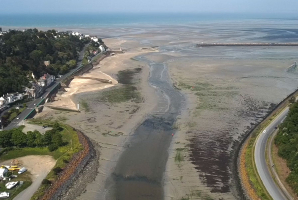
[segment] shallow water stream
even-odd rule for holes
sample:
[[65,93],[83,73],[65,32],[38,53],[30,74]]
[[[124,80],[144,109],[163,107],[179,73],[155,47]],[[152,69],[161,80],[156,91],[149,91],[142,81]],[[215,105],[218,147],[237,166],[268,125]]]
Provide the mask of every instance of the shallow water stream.
[[173,88],[168,74],[168,70],[166,65],[162,63],[155,63],[148,60],[142,56],[136,58],[149,64],[151,70],[150,73],[149,84],[156,89],[158,96],[158,104],[154,111],[135,131],[131,139],[128,143],[128,148],[124,151],[119,160],[113,174],[114,190],[112,199],[127,200],[133,200],[152,199],[156,200],[163,199],[163,175],[168,156],[168,149],[174,133],[175,133],[174,126],[176,119],[180,112],[184,98],[180,92]]

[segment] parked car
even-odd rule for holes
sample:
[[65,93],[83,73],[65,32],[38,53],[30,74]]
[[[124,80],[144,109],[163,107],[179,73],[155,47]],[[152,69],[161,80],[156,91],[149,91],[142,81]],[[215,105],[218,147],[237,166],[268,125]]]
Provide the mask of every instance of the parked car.
[[9,193],[7,192],[4,192],[0,193],[0,198],[9,198]]
[[18,174],[21,174],[27,171],[28,170],[24,167],[22,167],[18,172]]

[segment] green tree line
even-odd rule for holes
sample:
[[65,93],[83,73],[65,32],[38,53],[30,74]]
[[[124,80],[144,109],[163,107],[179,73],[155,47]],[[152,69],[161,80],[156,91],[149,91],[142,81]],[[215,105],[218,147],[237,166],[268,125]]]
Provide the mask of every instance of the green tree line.
[[22,132],[22,128],[18,128],[10,130],[2,131],[0,135],[0,146],[5,147],[3,148],[10,147],[17,147],[21,148],[28,147],[48,147],[49,151],[53,151],[57,149],[61,146],[64,146],[65,144],[62,139],[62,136],[60,132],[63,130],[58,123],[55,123],[52,129],[45,132],[44,136],[38,131],[30,131],[26,134]]
[[[0,37],[0,96],[6,93],[13,92],[19,92],[23,91],[23,87],[29,85],[29,82],[32,78],[31,74],[33,73],[36,79],[47,73],[54,75],[67,73],[71,69],[75,67],[79,56],[79,53],[87,42],[88,43],[91,39],[85,39],[80,40],[78,36],[70,35],[66,33],[60,33],[54,30],[42,31],[35,29],[29,29],[24,31],[11,30],[7,33],[1,36]],[[44,61],[50,61],[50,65],[45,67]]]
[[275,144],[277,145],[278,149],[278,155],[287,160],[287,165],[291,171],[289,175],[286,180],[296,193],[297,195],[298,193],[298,103],[296,102],[291,105],[288,115],[282,124],[280,125],[278,133],[275,139]]

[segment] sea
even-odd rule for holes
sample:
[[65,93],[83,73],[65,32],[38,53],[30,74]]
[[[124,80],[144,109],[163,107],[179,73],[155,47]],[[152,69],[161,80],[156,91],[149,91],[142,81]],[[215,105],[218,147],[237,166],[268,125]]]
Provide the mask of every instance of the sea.
[[79,28],[107,27],[118,26],[139,26],[162,25],[178,25],[201,24],[213,22],[227,22],[236,21],[244,23],[247,21],[252,21],[265,20],[274,22],[279,21],[286,21],[286,23],[297,23],[298,19],[298,14],[252,14],[236,13],[232,14],[222,13],[78,13],[34,14],[0,14],[0,27],[8,28],[15,27],[26,27],[30,28],[36,27]]

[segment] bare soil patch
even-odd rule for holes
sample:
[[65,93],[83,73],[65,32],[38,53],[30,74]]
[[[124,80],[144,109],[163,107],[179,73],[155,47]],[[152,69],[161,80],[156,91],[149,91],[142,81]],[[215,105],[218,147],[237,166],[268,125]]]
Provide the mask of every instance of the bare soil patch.
[[[45,156],[47,155],[42,156],[34,155],[30,155],[32,156],[27,156],[21,157],[17,159],[13,159],[18,161],[18,166],[22,167],[26,167],[28,170],[32,175],[33,181],[39,177],[43,174],[46,173],[46,176],[55,165],[56,161],[50,156]],[[13,160],[8,160],[1,163],[0,164],[3,165],[11,165],[11,164]]]

